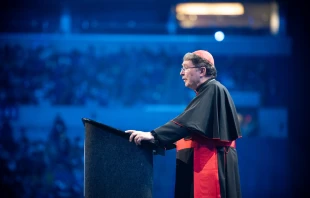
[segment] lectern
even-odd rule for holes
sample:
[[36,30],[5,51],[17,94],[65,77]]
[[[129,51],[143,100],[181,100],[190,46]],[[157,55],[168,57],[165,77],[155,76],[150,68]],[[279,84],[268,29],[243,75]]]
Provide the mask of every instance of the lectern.
[[118,129],[90,119],[84,118],[82,119],[85,129],[84,160],[84,196],[87,198],[152,198],[153,190],[153,154],[164,154],[164,150],[148,142],[142,142],[142,146],[137,146],[128,140],[130,135]]

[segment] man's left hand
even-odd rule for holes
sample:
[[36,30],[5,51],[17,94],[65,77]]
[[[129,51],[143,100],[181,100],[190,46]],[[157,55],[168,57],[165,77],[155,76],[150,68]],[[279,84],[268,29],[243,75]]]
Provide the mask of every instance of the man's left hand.
[[154,141],[154,137],[153,136],[150,132],[146,132],[133,130],[126,130],[125,133],[130,133],[129,141],[131,142],[134,141],[136,145],[141,145],[141,141],[150,141],[150,142]]

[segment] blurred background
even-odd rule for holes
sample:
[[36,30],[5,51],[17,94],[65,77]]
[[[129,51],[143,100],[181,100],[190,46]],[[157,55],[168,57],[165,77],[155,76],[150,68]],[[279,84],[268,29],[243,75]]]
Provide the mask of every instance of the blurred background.
[[[308,47],[304,39],[307,35],[303,6],[297,2],[264,0],[222,1],[217,0],[203,1],[167,0],[61,0],[47,1],[29,0],[23,1],[5,0],[1,2],[0,41],[0,177],[0,196],[28,198],[83,197],[84,161],[84,130],[81,118],[89,118],[122,130],[133,129],[149,131],[165,123],[179,114],[196,94],[185,86],[179,75],[183,54],[202,48],[213,54],[218,72],[218,80],[228,88],[236,104],[243,137],[237,141],[242,192],[244,198],[279,197],[302,197],[300,193],[309,193],[306,189],[306,165],[304,161],[308,135],[303,127],[307,125],[307,115],[302,113],[307,109],[306,82],[306,51]],[[166,156],[154,156],[154,197],[173,198],[175,151],[167,151]]]

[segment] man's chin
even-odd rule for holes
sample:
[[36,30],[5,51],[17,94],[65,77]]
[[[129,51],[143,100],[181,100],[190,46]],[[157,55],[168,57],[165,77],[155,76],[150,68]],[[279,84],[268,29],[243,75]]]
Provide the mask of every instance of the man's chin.
[[187,83],[185,83],[185,87],[190,88],[190,85]]

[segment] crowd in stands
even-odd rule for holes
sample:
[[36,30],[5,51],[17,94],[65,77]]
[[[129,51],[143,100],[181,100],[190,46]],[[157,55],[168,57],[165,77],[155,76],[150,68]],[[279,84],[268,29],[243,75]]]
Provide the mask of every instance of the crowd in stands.
[[21,129],[21,136],[17,140],[13,136],[13,130],[9,120],[1,120],[0,127],[0,173],[1,171],[0,183],[1,197],[14,198],[40,198],[44,197],[48,198],[69,197],[83,197],[83,170],[84,165],[83,152],[83,140],[79,138],[70,139],[67,135],[66,130],[66,126],[61,117],[56,117],[51,130],[47,132],[43,131],[48,136],[47,141],[41,140],[32,140],[25,135],[27,129]]
[[[91,47],[86,51],[76,49],[66,52],[60,52],[48,46],[27,47],[19,45],[6,45],[0,49],[0,91],[0,103],[13,103],[19,105],[47,104],[54,105],[86,105],[90,103],[95,103],[102,106],[131,106],[147,104],[186,104],[193,96],[190,90],[185,87],[179,75],[183,54],[169,54],[163,50],[154,52],[145,48],[141,49],[129,48],[113,53],[97,55],[96,49]],[[286,59],[281,57],[257,57],[219,56],[215,54],[215,62],[218,72],[218,79],[231,91],[258,91],[261,95],[262,105],[272,103],[271,95],[283,96],[284,92],[276,70],[280,70]],[[283,97],[281,101],[277,101],[278,105],[285,101]],[[177,95],[179,100],[174,100]]]

